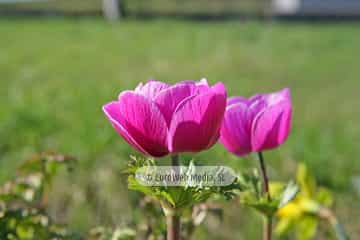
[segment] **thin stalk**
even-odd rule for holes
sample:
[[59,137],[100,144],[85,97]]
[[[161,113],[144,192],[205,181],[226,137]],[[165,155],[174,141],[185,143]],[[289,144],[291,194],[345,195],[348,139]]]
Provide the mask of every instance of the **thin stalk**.
[[[258,152],[259,159],[261,172],[263,181],[263,190],[267,197],[268,201],[271,201],[271,196],[269,188],[269,181],[268,177],[264,160],[262,152]],[[266,216],[264,219],[263,236],[263,240],[271,240],[272,238],[272,217],[270,216]]]
[[[170,212],[166,217],[167,229],[167,240],[180,240],[181,238],[180,233],[181,235],[181,221],[180,216],[176,213],[176,209],[174,212]],[[172,155],[171,158],[172,166],[176,166],[176,167],[180,165],[179,155]],[[174,168],[176,169],[177,172],[178,170],[178,168]]]
[[266,194],[269,201],[271,201],[271,197],[269,187],[269,181],[266,169],[265,163],[262,152],[258,152],[259,159],[261,171],[263,182],[263,190],[265,194]]
[[265,218],[264,216],[263,231],[263,240],[271,240],[272,238],[272,217],[270,217],[266,216]]
[[181,239],[180,236],[181,229],[180,216],[176,215],[169,215],[166,217],[167,229],[167,240],[179,240]]
[[175,154],[176,155],[172,155],[171,158],[172,162],[172,166],[179,166],[180,164],[179,155]]

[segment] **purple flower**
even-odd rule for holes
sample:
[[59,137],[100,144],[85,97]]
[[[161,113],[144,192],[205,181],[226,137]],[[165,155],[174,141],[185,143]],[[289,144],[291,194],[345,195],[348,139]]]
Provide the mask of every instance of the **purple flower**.
[[291,123],[292,108],[289,89],[284,89],[281,91],[268,94],[258,94],[247,99],[242,97],[232,97],[227,99],[227,106],[222,125],[220,141],[225,147],[229,151],[239,156],[245,155],[252,152],[256,152],[275,148],[283,143],[287,138],[289,134]]
[[204,79],[198,82],[192,81],[185,81],[172,85],[157,81],[152,80],[144,84],[140,83],[134,91],[125,91],[120,94],[118,100],[109,103],[103,106],[103,110],[113,126],[120,135],[131,145],[136,149],[144,154],[156,157],[166,156],[169,153],[192,152],[198,152],[209,148],[216,143],[220,134],[220,130],[226,106],[226,91],[223,83],[218,83],[213,86],[209,86],[206,80]]

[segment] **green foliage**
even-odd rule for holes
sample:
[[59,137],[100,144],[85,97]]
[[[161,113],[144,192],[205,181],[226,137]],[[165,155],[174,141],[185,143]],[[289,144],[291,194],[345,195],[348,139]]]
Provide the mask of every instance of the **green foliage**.
[[293,201],[287,204],[283,204],[281,208],[278,210],[277,215],[280,218],[276,228],[276,233],[281,236],[293,231],[295,231],[295,234],[298,240],[308,240],[312,239],[316,236],[319,223],[322,219],[328,221],[334,229],[336,234],[337,239],[342,240],[347,239],[346,234],[341,226],[329,208],[333,205],[333,198],[331,193],[327,189],[317,186],[314,176],[310,174],[308,169],[305,164],[299,164],[297,172],[297,181],[300,186],[301,191],[299,193]]
[[15,179],[6,183],[0,187],[0,239],[9,240],[71,240],[79,239],[76,235],[67,230],[65,227],[55,224],[52,220],[46,213],[45,209],[47,204],[47,192],[53,178],[61,167],[72,168],[74,161],[72,157],[56,154],[42,154],[36,156],[22,164],[19,169],[19,176]]
[[90,230],[86,238],[78,233],[70,231],[67,227],[55,223],[46,212],[46,208],[48,204],[48,198],[53,180],[61,169],[65,169],[70,172],[74,169],[76,162],[73,157],[64,155],[47,153],[48,154],[40,154],[35,156],[21,164],[18,170],[18,176],[14,180],[6,182],[0,189],[0,240],[81,240],[85,239],[92,240],[133,240],[136,234],[135,230],[128,228],[117,228],[113,229],[100,227],[96,227]]
[[[146,186],[139,183],[134,176],[137,169],[144,166],[156,166],[155,161],[150,158],[138,158],[132,157],[132,162],[130,162],[125,172],[129,174],[128,179],[128,189],[138,191],[158,201],[165,211],[170,211],[181,212],[187,209],[191,208],[195,205],[206,202],[208,200],[216,196],[225,196],[225,198],[230,199],[235,196],[235,191],[240,189],[240,184],[236,181],[227,186],[221,186],[201,187],[201,182],[197,187],[187,186],[183,187],[177,186]],[[192,160],[189,164],[190,173],[192,168],[196,168]]]
[[[138,158],[132,157],[132,162],[130,162],[128,167],[125,171],[128,175],[128,185],[129,189],[139,191],[160,203],[164,210],[165,214],[179,214],[184,215],[188,210],[205,203],[209,200],[214,200],[224,196],[226,200],[232,199],[239,197],[241,203],[251,207],[268,217],[272,217],[281,207],[289,203],[295,197],[299,190],[298,185],[292,182],[288,184],[275,187],[273,185],[271,193],[272,197],[270,201],[262,192],[262,183],[256,170],[247,174],[239,174],[235,179],[233,183],[227,186],[217,187],[192,187],[187,185],[179,187],[167,186],[148,186],[140,184],[135,178],[135,174],[138,169],[144,166],[156,166],[154,159],[148,158]],[[190,173],[192,168],[196,167],[192,160],[189,164]],[[201,223],[204,214],[198,214]],[[193,219],[192,224],[198,221]],[[200,182],[198,186],[203,186]]]
[[286,185],[280,184],[274,185],[276,184],[270,184],[270,189],[271,199],[269,200],[267,195],[262,192],[262,182],[256,169],[253,172],[244,174],[239,176],[239,183],[241,187],[242,185],[242,190],[239,195],[241,203],[248,206],[253,208],[262,214],[267,217],[273,217],[277,210],[288,203],[294,199],[300,188],[294,183],[290,182]]

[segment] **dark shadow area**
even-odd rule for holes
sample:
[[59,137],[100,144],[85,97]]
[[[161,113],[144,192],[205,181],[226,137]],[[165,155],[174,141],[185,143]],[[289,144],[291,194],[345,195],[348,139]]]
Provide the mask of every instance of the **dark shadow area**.
[[[233,12],[224,12],[215,14],[199,13],[188,13],[184,12],[170,13],[143,11],[126,11],[126,15],[125,19],[151,20],[164,19],[172,19],[188,21],[201,21],[205,22],[216,21],[232,21],[236,20],[245,21],[250,20],[269,21],[274,20],[278,21],[297,22],[322,22],[326,23],[341,22],[356,22],[360,21],[360,15],[345,16],[337,15],[291,15],[265,16],[264,14]],[[52,10],[15,9],[0,9],[0,17],[14,17],[18,18],[27,17],[68,17],[72,18],[85,17],[103,17],[102,11],[85,11],[79,12]]]
[[321,23],[322,22],[327,23],[348,22],[360,22],[360,15],[345,16],[337,15],[291,15],[293,16],[287,15],[284,15],[280,16],[274,16],[273,19],[276,20],[282,21],[297,22],[317,22]]
[[102,12],[100,11],[75,12],[64,11],[50,10],[45,10],[47,11],[42,10],[24,9],[25,10],[19,9],[0,9],[0,17],[85,17],[98,16],[102,16]]

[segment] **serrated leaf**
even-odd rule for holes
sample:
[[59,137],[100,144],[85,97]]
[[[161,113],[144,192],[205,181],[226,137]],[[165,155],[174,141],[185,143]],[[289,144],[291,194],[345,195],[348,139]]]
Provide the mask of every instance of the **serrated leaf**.
[[[151,159],[138,158],[132,157],[132,162],[130,162],[127,168],[124,172],[128,174],[128,188],[142,193],[149,196],[158,201],[165,207],[171,207],[179,210],[191,207],[196,204],[203,203],[213,196],[223,196],[228,199],[230,199],[238,194],[236,193],[246,187],[240,185],[237,177],[233,183],[227,186],[208,187],[191,186],[191,184],[185,184],[185,187],[179,186],[145,186],[136,180],[135,175],[138,169],[147,166],[156,166],[156,163]],[[194,171],[196,167],[193,161],[189,161],[188,174]],[[253,188],[250,183],[247,188]]]
[[241,203],[250,207],[256,210],[265,216],[270,217],[272,217],[275,213],[277,211],[278,201],[274,200],[270,201],[268,201],[267,197],[263,196],[265,197],[258,198],[258,196],[252,192],[245,192],[241,194],[241,198],[240,199]]
[[166,201],[174,207],[176,207],[176,203],[172,196],[167,192],[165,191],[161,191],[157,193],[156,196],[161,197],[164,202],[164,200]]

